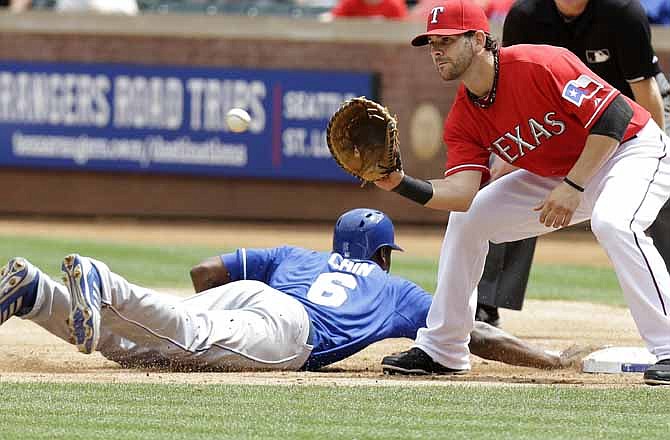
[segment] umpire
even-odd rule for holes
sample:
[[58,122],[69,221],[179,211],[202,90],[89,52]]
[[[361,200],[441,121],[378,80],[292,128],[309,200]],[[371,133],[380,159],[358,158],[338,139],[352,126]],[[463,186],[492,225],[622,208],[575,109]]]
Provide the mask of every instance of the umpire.
[[[514,3],[505,20],[503,31],[503,46],[519,44],[546,44],[565,47],[575,54],[594,72],[626,95],[647,109],[656,123],[670,135],[670,84],[662,72],[651,44],[650,28],[646,14],[638,0],[519,0]],[[479,293],[476,319],[495,325],[499,324],[498,307],[521,310],[536,242],[536,237],[516,242],[497,244],[491,243],[482,279],[478,287]],[[647,231],[670,271],[670,201],[659,212],[657,219]]]

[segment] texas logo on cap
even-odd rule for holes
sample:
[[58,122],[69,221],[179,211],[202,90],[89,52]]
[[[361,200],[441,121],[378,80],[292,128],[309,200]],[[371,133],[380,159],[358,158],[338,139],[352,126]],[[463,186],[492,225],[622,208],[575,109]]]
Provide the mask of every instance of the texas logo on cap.
[[415,37],[411,43],[414,46],[422,46],[428,44],[428,37],[432,35],[441,36],[459,35],[469,31],[473,31],[480,30],[489,33],[489,27],[488,20],[482,8],[469,0],[447,0],[440,2],[436,2],[434,6],[429,12],[427,19],[427,31]]

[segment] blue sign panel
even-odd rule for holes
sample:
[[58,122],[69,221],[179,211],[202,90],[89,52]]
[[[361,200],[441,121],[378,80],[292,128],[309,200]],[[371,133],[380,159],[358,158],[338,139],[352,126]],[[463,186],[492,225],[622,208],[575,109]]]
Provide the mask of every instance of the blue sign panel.
[[[211,175],[218,176],[353,181],[335,163],[330,156],[325,139],[326,122],[343,101],[355,96],[375,97],[373,73],[350,73],[317,71],[260,70],[150,66],[119,64],[89,64],[0,62],[0,166]],[[247,132],[234,134],[225,124],[225,114],[232,108],[244,108],[252,117]]]

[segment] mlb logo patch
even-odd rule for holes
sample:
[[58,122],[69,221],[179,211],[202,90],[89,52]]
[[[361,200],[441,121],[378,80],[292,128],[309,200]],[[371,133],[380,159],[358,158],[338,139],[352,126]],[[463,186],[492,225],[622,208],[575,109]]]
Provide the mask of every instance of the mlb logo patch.
[[603,88],[603,85],[583,73],[580,77],[575,80],[570,80],[563,89],[562,97],[579,107],[585,99],[591,99],[597,92]]
[[592,64],[601,63],[605,62],[610,59],[610,53],[608,49],[600,49],[596,50],[586,50],[586,58],[588,62]]

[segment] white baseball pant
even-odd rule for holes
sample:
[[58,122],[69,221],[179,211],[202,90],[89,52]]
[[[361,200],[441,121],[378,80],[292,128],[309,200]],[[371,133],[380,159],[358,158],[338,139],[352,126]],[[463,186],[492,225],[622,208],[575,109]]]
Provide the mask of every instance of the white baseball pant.
[[[187,369],[235,371],[240,370],[298,370],[303,366],[313,348],[307,342],[309,331],[309,318],[304,308],[298,301],[258,281],[238,281],[203,292],[185,299],[157,292],[132,284],[113,272],[102,262],[91,260],[100,273],[103,294],[101,311],[100,338],[97,349],[107,358],[126,366],[154,366]],[[70,335],[66,322],[70,309],[70,295],[66,287],[52,280],[45,273],[41,273],[34,310],[21,318],[31,320],[67,342]]]
[[[635,138],[622,144],[585,187],[582,200],[572,219],[573,224],[590,219],[593,232],[611,260],[626,300],[639,331],[649,350],[660,359],[670,358],[670,276],[660,255],[644,231],[649,227],[670,195],[670,140],[651,120]],[[478,192],[468,212],[451,213],[444,238],[440,257],[436,292],[427,319],[427,328],[419,330],[415,344],[442,365],[457,369],[470,369],[468,342],[473,325],[477,299],[476,286],[482,275],[489,242],[499,243],[519,240],[553,231],[539,222],[539,212],[533,211],[563,179],[538,176],[524,170],[518,170],[493,182]]]

